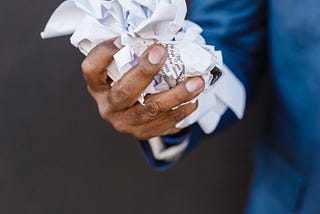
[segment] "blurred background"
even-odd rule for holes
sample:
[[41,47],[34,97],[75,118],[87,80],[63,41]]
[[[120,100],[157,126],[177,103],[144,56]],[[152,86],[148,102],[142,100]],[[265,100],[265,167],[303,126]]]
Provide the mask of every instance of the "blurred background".
[[53,11],[60,4],[61,0],[42,1],[38,0],[27,1],[5,1],[0,6],[0,36],[1,40],[0,59],[0,214],[36,214],[91,213],[95,214],[106,213],[166,213],[237,214],[243,213],[247,196],[252,168],[251,154],[263,123],[263,113],[267,106],[267,80],[263,83],[256,99],[249,105],[245,119],[237,123],[231,128],[204,140],[200,147],[176,166],[164,172],[158,172],[148,167],[134,138],[116,133],[109,124],[100,119],[94,102],[87,92],[80,68],[80,64],[84,57],[69,42],[69,37],[41,40],[39,35]]

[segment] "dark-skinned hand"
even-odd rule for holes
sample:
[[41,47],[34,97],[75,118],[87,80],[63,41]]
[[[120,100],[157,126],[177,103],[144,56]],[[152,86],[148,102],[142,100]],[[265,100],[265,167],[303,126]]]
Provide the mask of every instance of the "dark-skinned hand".
[[[154,137],[175,134],[181,130],[174,126],[197,109],[197,103],[182,104],[193,99],[201,93],[204,87],[204,80],[200,77],[196,77],[190,78],[171,89],[157,94],[153,94],[146,97],[144,105],[141,105],[137,100],[141,94],[152,81],[154,77],[162,67],[166,59],[167,53],[166,49],[161,45],[156,44],[149,47],[140,58],[136,66],[131,69],[118,81],[111,87],[106,72],[106,68],[110,65],[113,60],[113,56],[119,49],[119,39],[112,39],[104,42],[95,47],[88,55],[82,63],[82,70],[87,83],[89,92],[97,103],[100,115],[105,121],[110,122],[118,132],[131,134],[142,140],[147,140]],[[178,108],[173,108],[180,105],[182,105]]]

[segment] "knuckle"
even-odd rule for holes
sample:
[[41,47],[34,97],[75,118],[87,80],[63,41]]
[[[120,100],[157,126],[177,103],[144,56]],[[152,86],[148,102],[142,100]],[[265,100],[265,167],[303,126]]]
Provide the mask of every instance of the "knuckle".
[[109,121],[109,108],[104,106],[104,107],[99,106],[98,109],[99,107],[99,113],[102,119],[106,121]]
[[186,101],[185,97],[181,96],[181,94],[174,91],[172,94],[173,99],[177,101],[179,103],[184,103]]
[[129,97],[129,93],[128,93],[130,90],[123,86],[119,87],[114,87],[112,88],[109,96],[108,95],[108,100],[110,104],[115,106],[126,101]]
[[111,105],[103,99],[98,99],[96,100],[97,102],[98,108],[100,116],[106,121],[110,121],[111,119],[112,114],[113,110]]
[[94,71],[95,68],[93,64],[89,62],[89,61],[87,58],[82,62],[81,67],[82,71],[85,77],[91,75]]
[[132,121],[132,125],[140,124],[138,123],[143,120],[143,112],[140,110],[136,108],[133,108],[129,110],[127,116],[128,120]]
[[139,79],[144,79],[144,78],[152,76],[153,73],[156,73],[151,71],[153,71],[153,70],[151,66],[147,66],[145,63],[141,62],[137,64],[136,69],[136,74]]
[[141,124],[146,122],[150,120],[150,117],[149,116],[145,114],[144,110],[137,110],[139,111],[135,111],[132,115],[131,117],[132,119],[134,124]]
[[160,115],[162,114],[160,113],[164,113],[163,112],[158,101],[154,100],[150,100],[146,102],[144,106],[144,111],[150,118],[154,118]]

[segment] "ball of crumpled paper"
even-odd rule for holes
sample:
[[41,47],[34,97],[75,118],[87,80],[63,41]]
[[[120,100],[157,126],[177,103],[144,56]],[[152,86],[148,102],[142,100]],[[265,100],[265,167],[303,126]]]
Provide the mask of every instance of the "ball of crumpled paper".
[[145,94],[156,93],[170,89],[187,78],[194,76],[202,76],[205,81],[205,90],[210,87],[221,77],[222,56],[221,52],[215,50],[214,46],[206,45],[204,38],[201,35],[202,29],[194,23],[185,20],[187,9],[185,0],[114,0],[110,1],[96,0],[67,0],[58,7],[51,17],[45,29],[41,34],[42,38],[46,38],[71,34],[71,43],[78,48],[86,55],[93,48],[98,44],[108,39],[120,36],[123,47],[114,57],[114,62],[107,68],[107,72],[110,78],[116,81],[130,69],[134,66],[138,59],[149,45],[156,43],[162,44],[167,48],[168,56],[166,61],[163,67],[138,100],[143,104]]

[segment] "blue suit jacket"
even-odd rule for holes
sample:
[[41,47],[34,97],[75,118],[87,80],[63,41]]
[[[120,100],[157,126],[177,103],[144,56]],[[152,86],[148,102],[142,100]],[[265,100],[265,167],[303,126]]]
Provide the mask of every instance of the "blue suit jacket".
[[[204,28],[204,36],[207,42],[222,50],[225,64],[229,67],[244,84],[250,97],[250,93],[254,91],[259,75],[264,71],[271,72],[272,79],[275,93],[273,105],[270,104],[270,125],[265,131],[265,135],[255,154],[255,174],[252,186],[247,212],[251,214],[285,214],[290,213],[313,214],[320,214],[320,25],[320,0],[193,0],[190,10],[190,18]],[[198,127],[194,125],[192,133],[192,139],[185,153],[190,152],[204,135]],[[147,146],[143,146],[150,164],[159,168],[168,166],[168,164],[154,160]],[[234,116],[229,111],[223,118],[220,128],[224,126]]]

